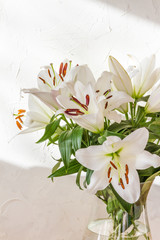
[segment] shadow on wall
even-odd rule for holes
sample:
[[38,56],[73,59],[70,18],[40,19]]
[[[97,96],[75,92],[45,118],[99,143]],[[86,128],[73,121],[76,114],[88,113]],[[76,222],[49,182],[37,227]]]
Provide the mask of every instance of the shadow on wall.
[[87,206],[92,206],[92,203],[95,199],[77,188],[74,177],[65,177],[57,179],[56,178],[54,184],[47,177],[50,173],[51,169],[37,167],[28,169],[25,169],[0,161],[0,181],[1,185],[0,192],[0,239],[7,240],[33,240],[37,239],[42,240],[46,239],[51,240],[73,240],[77,235],[76,240],[82,240],[83,232],[87,224],[90,208]]
[[[83,233],[87,225],[91,210],[97,206],[97,199],[95,196],[89,195],[85,192],[78,189],[75,183],[75,177],[72,176],[57,178],[53,184],[47,177],[50,173],[50,169],[37,167],[25,169],[0,161],[0,236],[0,240],[45,240],[43,239],[52,240],[74,240],[76,235],[76,240],[82,240]],[[160,186],[154,184],[149,195],[148,202],[149,216],[153,238],[153,240],[159,239],[160,211],[159,205],[160,193]],[[99,210],[101,207],[101,201],[98,205]]]
[[105,4],[110,5],[123,11],[123,15],[130,14],[132,14],[142,18],[146,20],[152,21],[157,23],[160,24],[160,1],[158,0],[140,0],[142,1],[136,0],[133,1],[129,0],[96,0],[94,1],[99,1]]

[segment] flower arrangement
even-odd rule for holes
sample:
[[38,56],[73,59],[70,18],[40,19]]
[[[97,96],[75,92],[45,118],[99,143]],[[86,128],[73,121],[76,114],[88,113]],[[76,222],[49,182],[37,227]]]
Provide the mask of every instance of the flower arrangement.
[[[125,211],[131,216],[132,224],[136,218],[132,218],[133,207],[136,202],[141,200],[145,204],[147,195],[154,178],[160,174],[160,147],[159,143],[160,137],[160,88],[158,84],[160,77],[160,68],[155,69],[155,56],[153,55],[141,62],[129,67],[125,70],[119,62],[112,56],[109,57],[109,67],[110,71],[104,71],[97,81],[95,79],[91,71],[87,65],[80,65],[73,66],[71,61],[66,60],[60,64],[59,73],[55,71],[53,64],[44,67],[37,76],[38,88],[28,89],[23,89],[22,91],[29,94],[28,111],[21,109],[15,114],[16,124],[23,134],[45,128],[43,136],[36,143],[40,143],[47,141],[49,145],[58,143],[61,158],[57,160],[49,177],[51,179],[72,174],[76,174],[76,183],[80,189],[86,189],[95,194],[106,204],[108,213],[112,215],[115,211],[117,215]],[[82,172],[86,175],[82,187],[81,180],[81,175]],[[114,196],[114,201],[110,202],[110,196]],[[142,189],[140,185],[142,182],[144,183]],[[114,220],[120,222],[119,217]],[[107,194],[107,189],[109,189],[110,194]]]

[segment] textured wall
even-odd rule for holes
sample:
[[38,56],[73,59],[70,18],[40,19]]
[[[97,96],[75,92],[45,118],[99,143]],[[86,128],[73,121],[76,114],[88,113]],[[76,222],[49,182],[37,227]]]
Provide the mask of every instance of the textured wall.
[[[157,65],[160,64],[160,0],[133,0],[53,0],[0,0],[0,117],[0,181],[1,185],[0,192],[0,240],[35,240],[35,239],[73,240],[76,233],[81,232],[75,240],[81,240],[83,230],[89,214],[88,203],[96,200],[77,190],[72,177],[58,180],[53,184],[45,177],[49,175],[53,164],[51,153],[58,155],[56,148],[44,151],[44,145],[35,145],[34,143],[42,133],[31,134],[14,138],[17,131],[12,114],[20,106],[26,106],[26,99],[20,98],[20,89],[26,87],[36,87],[36,77],[40,67],[52,62],[58,67],[59,63],[66,57],[73,60],[75,64],[88,63],[97,78],[106,67],[108,54],[112,54],[117,57],[123,62],[126,54],[132,54],[140,58],[153,53],[157,53]],[[150,208],[151,224],[154,240],[158,240],[160,211],[158,203],[154,198],[160,198],[160,191],[159,186],[155,185],[150,198],[149,206]],[[72,218],[69,212],[73,211]]]

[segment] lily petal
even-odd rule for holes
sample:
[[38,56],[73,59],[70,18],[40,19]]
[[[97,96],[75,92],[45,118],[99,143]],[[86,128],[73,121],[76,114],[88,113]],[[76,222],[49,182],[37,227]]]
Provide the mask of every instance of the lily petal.
[[109,64],[110,70],[115,76],[114,78],[113,76],[113,81],[115,86],[117,89],[117,90],[126,92],[127,93],[131,96],[132,96],[132,91],[133,93],[131,80],[128,74],[122,66],[114,57],[110,56],[109,59]]
[[160,165],[160,158],[159,156],[155,154],[151,154],[151,153],[147,151],[143,151],[142,153],[137,155],[136,160],[136,169],[142,170],[140,169],[146,169],[152,166],[155,168],[159,167]]
[[[106,166],[107,156],[106,158],[105,153],[102,145],[98,145],[96,148],[96,150],[94,146],[90,146],[90,147],[84,149],[80,149],[76,151],[76,157],[77,161],[81,163],[84,166],[92,170],[98,170],[104,167],[105,164]],[[112,160],[111,159],[111,157],[108,157],[108,161]]]
[[124,176],[122,179],[124,186],[125,190],[124,188],[123,190],[120,184],[118,184],[119,180],[118,172],[116,175],[115,173],[113,179],[112,177],[112,182],[111,182],[115,190],[123,199],[129,203],[133,203],[137,201],[139,199],[140,193],[140,182],[138,174],[136,170],[131,168],[130,167],[129,180],[129,184],[127,184]]
[[108,169],[104,168],[98,171],[94,171],[91,178],[91,181],[87,188],[91,193],[96,194],[96,193],[98,190],[102,190],[106,188],[109,184],[109,180],[107,176],[107,170]]

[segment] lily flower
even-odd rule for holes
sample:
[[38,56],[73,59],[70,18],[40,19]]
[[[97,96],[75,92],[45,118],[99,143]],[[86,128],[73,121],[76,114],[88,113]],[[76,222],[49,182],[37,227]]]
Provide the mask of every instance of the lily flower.
[[149,91],[160,78],[160,68],[154,69],[155,67],[155,55],[153,55],[148,58],[143,59],[141,63],[136,66],[130,66],[128,73],[122,66],[115,58],[111,56],[109,57],[109,61],[110,71],[115,75],[113,78],[113,82],[117,90],[124,91],[128,94],[134,98],[141,98],[145,93]]
[[[28,104],[29,111],[25,112],[27,111],[23,109],[19,109],[18,112],[18,114],[14,114],[16,121],[17,127],[21,130],[22,130],[20,133],[27,133],[36,131],[44,128],[49,124],[50,120],[54,113],[51,109],[44,104],[40,100],[35,97],[31,95],[29,95]],[[23,131],[23,126],[26,127]],[[26,119],[23,121],[24,117]]]
[[[116,113],[115,109],[122,104],[134,100],[124,92],[111,92],[111,86],[110,84],[111,74],[107,72],[104,72],[97,82],[91,81],[86,84],[84,84],[80,81],[77,80],[72,91],[75,94],[68,96],[62,95],[62,94],[57,97],[57,102],[63,107],[56,113],[64,113],[68,117],[73,119],[76,123],[92,132],[101,132],[104,128],[104,117],[106,116],[107,119],[113,120],[119,122],[121,121],[121,116],[117,113]],[[83,75],[83,81],[87,78]]]
[[147,113],[151,113],[160,112],[160,96],[159,98],[160,94],[160,86],[155,90],[153,91],[148,99],[148,100],[145,107],[145,112]]
[[84,166],[89,169],[94,170],[88,189],[94,193],[95,193],[99,190],[103,190],[111,183],[115,190],[126,202],[133,203],[139,199],[140,193],[140,182],[138,172],[135,170],[140,169],[146,169],[151,166],[155,167],[155,168],[160,166],[160,157],[156,155],[144,150],[148,141],[149,133],[146,128],[141,128],[136,130],[130,134],[122,140],[118,137],[114,136],[108,137],[106,141],[102,145],[92,146],[84,149],[80,149],[76,151],[76,159]]
[[43,70],[40,71],[37,78],[38,88],[26,89],[21,90],[25,93],[29,93],[37,97],[38,98],[49,107],[54,111],[58,110],[60,107],[56,99],[57,96],[61,94],[70,96],[69,95],[73,94],[74,89],[74,85],[76,81],[80,81],[84,84],[84,76],[86,77],[85,79],[86,83],[91,82],[89,83],[95,84],[95,80],[92,73],[86,64],[81,66],[77,65],[75,67],[71,67],[71,61],[66,60],[60,64],[59,71],[59,75],[54,69],[53,64],[50,64],[50,66],[45,66]]
[[97,101],[96,94],[91,84],[89,83],[85,85],[79,81],[77,81],[74,86],[74,89],[75,95],[70,96],[60,95],[57,98],[57,100],[61,106],[62,109],[58,110],[56,114],[60,113],[60,112],[65,114],[68,117],[72,119],[79,125],[87,129],[92,132],[100,132],[103,130],[104,126],[104,121],[103,106],[102,101]]

